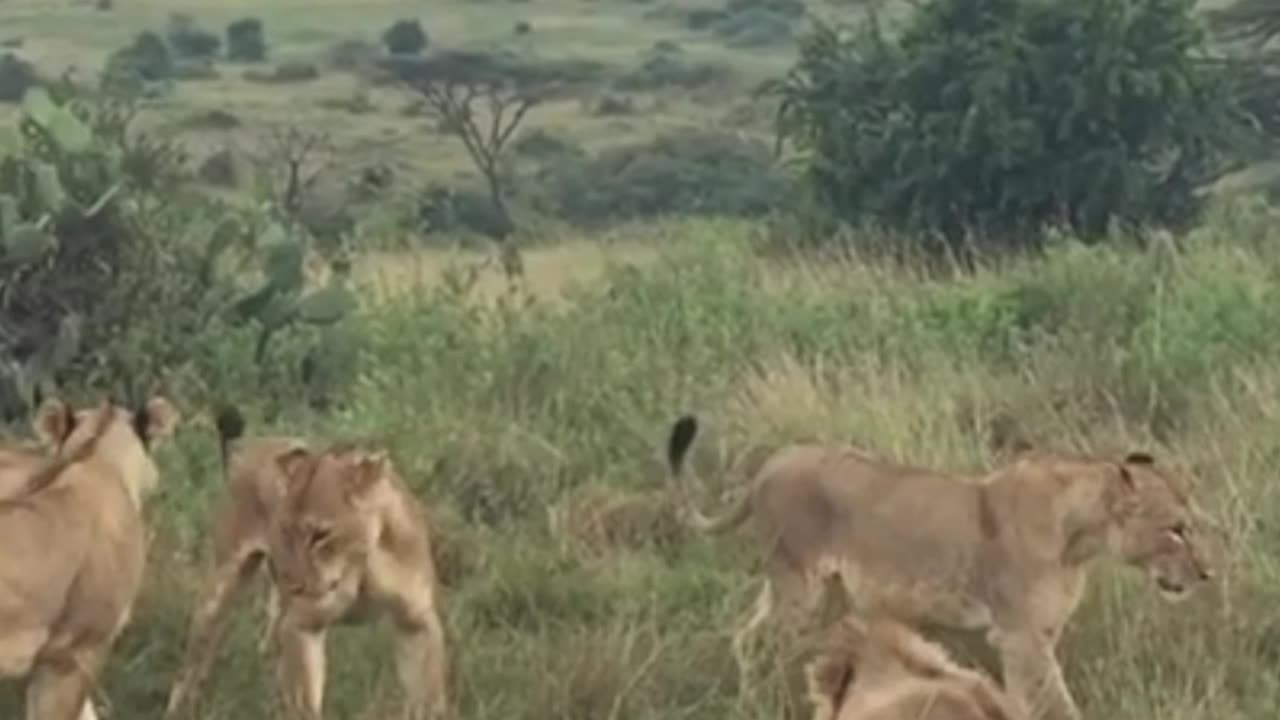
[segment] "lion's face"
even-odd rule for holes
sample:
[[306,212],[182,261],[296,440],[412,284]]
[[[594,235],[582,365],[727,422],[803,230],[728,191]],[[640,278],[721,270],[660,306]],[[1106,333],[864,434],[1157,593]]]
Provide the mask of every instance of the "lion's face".
[[1212,569],[1201,547],[1201,532],[1195,523],[1187,495],[1180,482],[1156,469],[1149,455],[1134,453],[1121,464],[1122,498],[1119,502],[1118,541],[1120,553],[1127,562],[1147,572],[1165,599],[1175,601],[1182,599],[1196,586],[1213,578]]
[[286,593],[311,598],[324,597],[358,580],[375,535],[370,528],[368,502],[372,492],[391,470],[385,454],[349,449],[316,453],[303,449],[295,449],[279,460],[289,482],[287,508],[270,534],[272,569],[277,581]]

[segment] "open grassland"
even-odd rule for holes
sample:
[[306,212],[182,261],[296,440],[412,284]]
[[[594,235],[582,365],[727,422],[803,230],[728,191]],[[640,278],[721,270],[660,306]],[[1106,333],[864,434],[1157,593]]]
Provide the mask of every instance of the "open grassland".
[[[433,49],[510,49],[530,62],[581,61],[601,64],[603,75],[593,87],[538,107],[524,126],[526,133],[540,129],[572,140],[589,150],[644,140],[673,127],[733,124],[757,135],[767,130],[768,112],[759,112],[744,91],[784,71],[794,54],[793,42],[753,48],[730,48],[709,32],[688,29],[678,17],[654,16],[662,4],[613,1],[550,0],[520,3],[443,0],[427,4],[392,0],[357,0],[349,2],[202,0],[178,3],[149,0],[119,1],[111,12],[96,12],[90,3],[49,3],[37,0],[9,0],[0,4],[0,40],[22,38],[19,54],[53,77],[74,66],[76,78],[92,80],[110,53],[124,46],[141,30],[163,32],[172,13],[186,13],[210,31],[221,34],[228,22],[249,15],[263,20],[270,49],[267,67],[284,62],[315,63],[322,73],[314,80],[281,84],[248,81],[242,75],[255,65],[217,62],[217,77],[179,83],[176,91],[146,103],[145,124],[179,130],[196,157],[229,146],[251,153],[273,126],[290,125],[331,134],[339,162],[386,163],[407,174],[449,182],[472,171],[461,145],[420,114],[406,113],[414,94],[394,86],[373,87],[360,73],[338,71],[331,66],[332,50],[345,43],[368,42],[377,51],[383,29],[399,18],[420,18]],[[727,80],[696,89],[664,88],[630,94],[630,112],[598,114],[591,110],[609,90],[611,79],[641,65],[649,51],[660,41],[677,44],[686,62],[724,67]],[[241,122],[234,130],[201,126],[210,111],[230,112]],[[532,32],[517,36],[512,28],[521,20],[530,24]],[[814,10],[829,11],[826,3],[814,2]],[[714,7],[717,2],[684,5]]]
[[[365,304],[360,343],[366,363],[348,404],[325,418],[289,408],[268,422],[258,399],[238,397],[260,428],[382,438],[434,513],[460,717],[483,720],[782,718],[786,695],[779,677],[745,691],[737,687],[727,640],[754,593],[752,545],[745,534],[714,541],[686,536],[659,507],[664,476],[657,451],[675,413],[695,409],[713,425],[694,460],[711,496],[741,479],[711,482],[723,470],[790,439],[848,440],[889,458],[959,469],[978,469],[992,462],[985,438],[993,417],[1013,416],[1024,435],[1060,448],[1112,454],[1140,447],[1197,476],[1199,501],[1224,534],[1222,584],[1171,610],[1139,574],[1113,568],[1099,574],[1062,647],[1069,681],[1089,717],[1140,720],[1272,719],[1280,696],[1274,647],[1280,640],[1280,541],[1274,467],[1280,448],[1280,349],[1273,312],[1280,298],[1279,216],[1261,207],[1235,206],[1189,237],[1185,247],[1088,249],[1065,242],[1044,257],[960,277],[930,277],[878,262],[830,262],[759,256],[744,224],[684,223],[645,238],[622,262],[599,265],[598,251],[559,255],[539,284],[557,297],[485,293],[443,280],[433,266]],[[208,514],[220,483],[213,431],[194,407],[195,417],[162,457],[166,488],[151,510],[156,528],[148,586],[103,680],[115,718],[156,717],[177,661],[198,574],[205,567]],[[245,604],[211,682],[203,718],[271,718],[267,669],[253,649],[262,614],[257,601]],[[361,718],[366,702],[390,702],[395,684],[384,631],[341,631],[331,640],[331,716]],[[625,509],[605,519],[621,541],[593,551],[571,524],[552,525],[549,512],[589,489],[617,497]],[[565,284],[563,267],[588,268],[586,282]],[[248,361],[228,356],[227,373],[241,372]]]

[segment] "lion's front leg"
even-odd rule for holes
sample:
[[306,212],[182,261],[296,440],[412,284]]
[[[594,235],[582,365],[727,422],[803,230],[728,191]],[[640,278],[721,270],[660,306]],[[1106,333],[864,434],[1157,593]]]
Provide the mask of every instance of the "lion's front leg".
[[432,594],[429,590],[425,597],[398,601],[392,613],[397,632],[396,645],[396,664],[398,679],[403,692],[403,708],[401,716],[405,720],[440,720],[446,716],[448,705],[447,682],[447,660],[443,628]]
[[286,612],[278,625],[277,647],[279,652],[277,663],[277,679],[284,708],[284,716],[289,720],[321,720],[326,668],[326,629],[304,628],[292,621]]
[[1082,716],[1067,687],[1059,664],[1055,655],[1053,634],[1030,631],[994,633],[993,643],[999,650],[1005,687],[1031,720],[1081,720]]

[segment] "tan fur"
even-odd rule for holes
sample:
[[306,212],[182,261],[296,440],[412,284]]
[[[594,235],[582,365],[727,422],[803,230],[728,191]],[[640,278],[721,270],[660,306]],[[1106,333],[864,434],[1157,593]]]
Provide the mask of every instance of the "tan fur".
[[353,447],[315,450],[298,438],[245,438],[225,450],[228,490],[215,517],[215,570],[194,611],[186,657],[169,697],[165,718],[176,717],[190,706],[210,666],[225,623],[230,601],[265,561],[269,571],[268,624],[261,648],[278,650],[279,680],[288,718],[321,718],[325,675],[324,638],[333,625],[366,622],[381,613],[391,616],[397,630],[397,668],[406,695],[402,717],[409,720],[443,717],[447,702],[444,637],[437,606],[439,592],[424,509],[404,484],[385,455]]
[[145,443],[169,436],[178,421],[178,414],[164,398],[154,397],[137,413],[109,404],[72,413],[57,399],[46,402],[37,415],[37,427],[49,445],[75,449],[40,465],[23,481],[21,489],[0,502],[0,579],[0,677],[25,677],[27,720],[92,720],[97,717],[89,696],[116,637],[128,621],[144,573],[146,544],[141,505],[158,483],[158,472]]
[[598,485],[589,485],[575,491],[568,499],[549,510],[549,522],[552,532],[559,537],[573,540],[590,554],[604,553],[613,548],[667,547],[679,541],[689,530],[674,517],[674,505],[669,493],[660,491],[635,493]]
[[957,665],[941,647],[926,640],[904,625],[884,616],[866,623],[856,616],[849,615],[835,628],[828,643],[806,669],[810,698],[814,706],[813,720],[1024,720],[1015,705],[995,683],[985,675]]
[[[1006,683],[1015,698],[1049,717],[1077,719],[1080,715],[1066,687],[1054,651],[1064,627],[1083,597],[1089,561],[1101,556],[1114,556],[1149,573],[1165,595],[1176,598],[1212,575],[1197,545],[1199,533],[1183,487],[1141,453],[1116,461],[1027,453],[985,478],[968,478],[880,461],[849,447],[794,445],[779,450],[758,469],[750,490],[726,515],[711,519],[689,507],[689,524],[708,531],[725,531],[751,517],[766,547],[766,580],[752,616],[734,638],[735,655],[745,672],[747,638],[777,613],[791,624],[813,614],[827,581],[834,578],[859,611],[890,613],[907,622],[982,631],[1000,655]],[[674,426],[668,451],[674,480],[680,486],[682,460],[696,433],[696,420],[684,417]]]
[[30,477],[48,462],[51,456],[46,448],[32,445],[11,445],[0,449],[0,499],[11,498],[24,492]]

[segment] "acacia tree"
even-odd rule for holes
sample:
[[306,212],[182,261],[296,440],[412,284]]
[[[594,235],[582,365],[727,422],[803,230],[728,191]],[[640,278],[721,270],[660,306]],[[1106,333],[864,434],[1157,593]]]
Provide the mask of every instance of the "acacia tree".
[[329,135],[325,132],[308,130],[293,124],[282,124],[269,127],[254,159],[267,184],[266,189],[275,205],[289,218],[296,217],[303,203],[303,198],[333,161],[334,150]]
[[466,51],[449,51],[424,59],[392,58],[385,63],[401,80],[423,97],[425,111],[438,120],[440,128],[458,139],[485,183],[497,221],[489,234],[501,245],[503,266],[509,276],[521,276],[523,272],[518,253],[510,237],[515,228],[508,206],[509,181],[504,166],[506,148],[527,114],[552,93],[554,81],[529,66],[522,66],[501,55]]

